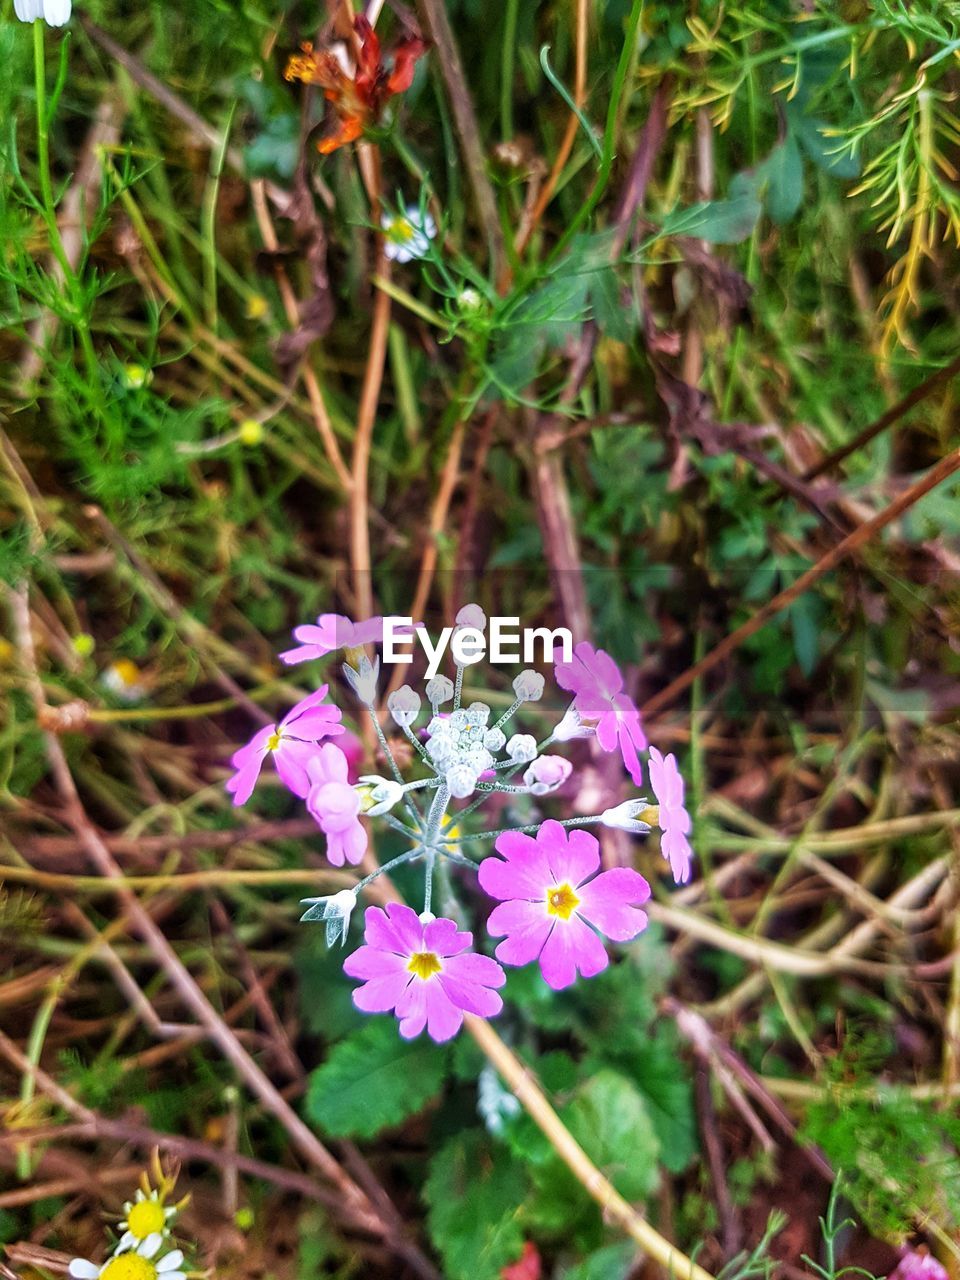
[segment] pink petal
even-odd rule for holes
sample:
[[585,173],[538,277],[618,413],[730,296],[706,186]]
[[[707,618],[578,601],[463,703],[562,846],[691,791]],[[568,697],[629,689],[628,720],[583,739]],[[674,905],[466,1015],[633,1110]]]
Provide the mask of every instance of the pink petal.
[[427,1020],[427,983],[414,979],[396,1002],[395,1012],[400,1022],[399,1030],[402,1037],[406,1039],[416,1038],[423,1030]]
[[353,827],[341,834],[340,838],[346,859],[350,864],[356,866],[362,861],[368,845],[368,838],[366,829],[358,820]]
[[618,693],[623,687],[623,677],[617,665],[607,652],[601,649],[596,651],[591,664],[591,670],[601,691],[606,694],[611,695]]
[[607,967],[609,960],[601,940],[575,913],[567,922],[558,920],[540,955],[540,966],[544,979],[551,988],[559,990],[571,985],[576,979],[578,968],[583,977],[592,977]]
[[498,960],[508,965],[521,966],[537,959],[554,925],[554,919],[547,914],[545,904],[536,904],[520,900],[515,900],[499,905],[490,915],[487,925],[488,931],[492,937],[505,937],[505,941],[499,944],[495,953]]
[[404,974],[409,976],[406,959],[399,955],[368,946],[361,946],[344,960],[343,970],[348,976],[364,980],[377,979],[397,974]]
[[338,647],[359,647],[368,643],[381,642],[383,638],[383,616],[377,616],[370,619],[354,623],[349,623],[349,628],[338,628]]
[[573,830],[569,832],[554,820],[547,820],[542,824],[538,833],[538,842],[547,849],[553,884],[569,883],[575,887],[596,872],[600,865],[600,846],[596,838],[586,831]]
[[481,1017],[493,1017],[502,1010],[503,1004],[501,997],[494,991],[477,983],[460,980],[446,972],[437,976],[437,981],[452,1004],[457,1008]]
[[437,1043],[445,1042],[457,1034],[463,1024],[463,1014],[450,999],[438,981],[432,980],[422,984],[426,989],[427,1027],[430,1037]]
[[691,871],[692,851],[690,844],[683,833],[677,830],[673,830],[663,834],[661,838],[661,851],[669,860],[675,883],[685,883],[689,880]]
[[623,762],[634,784],[638,787],[642,782],[643,774],[636,747],[622,722],[618,722],[617,737]]
[[444,964],[443,977],[450,976],[460,982],[498,988],[504,985],[506,977],[500,965],[488,956],[476,953],[470,953],[451,957]]
[[377,907],[368,907],[365,913],[365,941],[369,946],[400,955],[408,959],[415,952],[423,950],[423,928],[415,910],[405,905],[391,902],[385,911]]
[[612,752],[618,745],[619,722],[615,712],[607,703],[607,708],[599,719],[596,729],[596,735],[598,743],[605,752]]
[[453,957],[464,951],[472,944],[473,936],[471,932],[459,932],[453,919],[439,918],[427,924],[423,930],[423,949],[445,957]]
[[401,1001],[408,983],[413,983],[414,979],[409,973],[402,972],[375,979],[367,982],[352,992],[353,1004],[363,1012],[378,1013],[390,1011]]
[[312,786],[307,766],[317,749],[315,743],[303,743],[284,738],[273,755],[275,768],[282,781],[294,795],[302,799],[306,797]]
[[604,872],[577,888],[577,895],[581,900],[576,912],[608,937],[616,941],[627,941],[638,935],[647,925],[647,914],[632,905],[646,902],[650,896],[650,886],[640,874],[629,868],[616,868]]
[[499,836],[494,846],[506,861],[488,856],[479,867],[479,879],[481,886],[489,896],[502,900],[517,898],[542,899],[549,885],[551,872],[545,851],[532,836],[514,832]]

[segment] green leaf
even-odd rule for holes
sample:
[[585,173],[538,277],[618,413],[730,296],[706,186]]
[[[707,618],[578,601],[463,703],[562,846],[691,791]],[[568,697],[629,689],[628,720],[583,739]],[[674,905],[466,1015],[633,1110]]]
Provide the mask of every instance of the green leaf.
[[456,1136],[432,1158],[424,1193],[429,1206],[428,1227],[432,1241],[443,1257],[446,1280],[497,1280],[504,1266],[518,1259],[523,1249],[522,1205],[529,1186],[522,1167],[504,1149],[491,1146],[480,1131],[474,1130]]
[[787,116],[791,131],[797,137],[805,152],[818,168],[838,179],[853,179],[859,175],[861,167],[858,157],[848,148],[844,149],[841,138],[827,136],[830,127],[828,123],[815,117],[808,116],[788,105]]
[[580,1090],[569,1111],[568,1127],[603,1173],[628,1201],[643,1200],[655,1190],[659,1180],[658,1163],[660,1144],[643,1097],[631,1081],[616,1071],[604,1069],[595,1074]]
[[426,1039],[408,1042],[401,1039],[393,1019],[381,1018],[370,1022],[336,1046],[325,1063],[311,1074],[306,1103],[308,1115],[326,1134],[336,1137],[369,1137],[419,1111],[441,1088],[447,1068],[449,1052]]
[[690,236],[718,244],[739,243],[750,236],[760,216],[762,205],[754,192],[744,191],[728,199],[706,202],[674,210],[662,221],[660,234],[666,236],[679,235]]
[[797,661],[804,675],[809,676],[815,668],[819,655],[821,624],[821,611],[814,597],[808,596],[799,597],[788,609]]
[[774,148],[757,171],[765,185],[764,202],[767,213],[776,224],[783,224],[791,220],[799,208],[803,197],[803,163],[800,148],[793,134],[788,133],[784,141]]
[[601,1248],[573,1267],[562,1272],[558,1280],[625,1280],[631,1272],[637,1257],[637,1247],[630,1241],[618,1243]]

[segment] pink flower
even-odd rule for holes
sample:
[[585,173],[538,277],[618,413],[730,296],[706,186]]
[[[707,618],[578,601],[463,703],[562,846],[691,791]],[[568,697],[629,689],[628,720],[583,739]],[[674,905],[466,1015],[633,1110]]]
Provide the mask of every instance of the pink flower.
[[306,797],[307,808],[327,837],[327,857],[334,866],[343,866],[345,860],[354,866],[361,861],[367,847],[367,833],[359,818],[361,807],[361,795],[348,782],[348,759],[336,745],[327,742],[314,754],[307,765],[310,787]]
[[345,960],[344,972],[364,982],[353,994],[354,1004],[364,1012],[394,1012],[400,1021],[400,1035],[407,1039],[416,1037],[426,1028],[430,1037],[439,1043],[450,1039],[461,1028],[464,1012],[487,1018],[500,1012],[503,1002],[494,989],[504,985],[504,971],[492,958],[468,952],[473,934],[458,931],[455,921],[446,918],[420,917],[410,907],[390,902],[385,910],[370,906],[365,913],[365,944]]
[[523,776],[524,783],[529,787],[534,795],[544,795],[555,790],[565,783],[572,771],[572,763],[563,757],[547,754],[536,757],[526,770]]
[[948,1272],[938,1260],[926,1251],[922,1252],[904,1247],[901,1251],[901,1258],[896,1267],[890,1274],[887,1280],[948,1280]]
[[365,749],[359,738],[351,731],[347,729],[337,744],[344,753],[347,759],[349,771],[348,778],[351,783],[357,783],[359,776],[359,768],[365,758]]
[[479,867],[480,886],[492,897],[501,900],[488,919],[488,930],[492,936],[506,938],[496,949],[496,957],[505,964],[522,966],[538,958],[543,978],[556,991],[574,983],[578,969],[583,977],[593,977],[609,965],[606,950],[596,930],[617,941],[630,941],[648,925],[646,913],[636,908],[650,897],[650,888],[645,879],[631,868],[616,868],[597,874],[600,864],[599,843],[590,833],[575,829],[568,832],[558,821],[546,820],[533,838],[520,832],[503,833],[496,841],[496,849],[506,861],[488,857]]
[[268,725],[259,731],[248,744],[237,751],[230,761],[236,772],[226,783],[226,790],[232,794],[234,805],[243,805],[252,793],[267,755],[272,755],[277,772],[284,783],[294,795],[304,799],[309,789],[307,762],[315,754],[316,744],[325,738],[344,733],[340,709],[322,704],[329,686],[324,686],[301,701],[277,724]]
[[343,615],[329,613],[318,616],[316,624],[301,625],[294,629],[293,636],[299,643],[297,647],[280,653],[281,661],[290,665],[325,656],[341,648],[358,649],[369,643],[380,643],[383,638],[383,617],[379,616],[356,623]]
[[687,837],[691,829],[690,817],[684,805],[685,784],[679,772],[675,757],[670,753],[664,758],[656,747],[650,747],[649,764],[651,784],[659,805],[659,825],[663,833],[661,840],[661,852],[669,860],[675,883],[685,883],[690,877],[692,850]]
[[555,663],[555,676],[560,687],[574,693],[574,707],[583,719],[597,720],[596,737],[602,749],[609,752],[618,746],[625,766],[635,784],[640,785],[643,775],[637,751],[646,749],[647,742],[635,704],[623,691],[623,676],[611,657],[602,649],[596,650],[587,641],[576,644],[572,661]]

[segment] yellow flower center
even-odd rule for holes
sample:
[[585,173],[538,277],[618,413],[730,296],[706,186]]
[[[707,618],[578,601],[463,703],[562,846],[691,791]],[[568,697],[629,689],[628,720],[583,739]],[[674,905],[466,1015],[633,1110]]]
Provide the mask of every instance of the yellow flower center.
[[100,1280],[155,1280],[158,1275],[156,1266],[150,1261],[137,1254],[128,1252],[110,1260],[100,1274]]
[[417,977],[425,981],[443,970],[439,957],[434,953],[428,952],[421,952],[412,954],[406,968]]
[[548,914],[567,921],[580,902],[569,883],[565,883],[549,890],[546,899]]
[[131,687],[137,684],[141,674],[136,664],[127,659],[121,659],[114,662],[111,669],[121,684],[127,687]]
[[147,1199],[134,1204],[129,1212],[127,1219],[129,1232],[142,1241],[153,1233],[162,1231],[166,1223],[165,1213],[162,1205],[156,1199]]
[[416,234],[416,230],[410,220],[406,218],[401,218],[394,221],[390,226],[388,232],[388,237],[395,242],[402,244],[407,243],[414,238]]
[[272,752],[277,750],[281,744],[282,740],[282,735],[276,731],[267,739],[267,750]]

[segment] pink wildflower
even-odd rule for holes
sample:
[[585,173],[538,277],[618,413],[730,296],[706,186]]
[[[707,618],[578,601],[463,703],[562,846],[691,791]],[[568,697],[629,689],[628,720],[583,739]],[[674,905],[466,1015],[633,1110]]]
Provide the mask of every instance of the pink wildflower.
[[661,850],[669,862],[676,883],[685,883],[690,877],[692,850],[687,837],[691,829],[691,819],[684,805],[684,781],[679,771],[675,757],[670,753],[664,758],[657,748],[651,746],[649,754],[649,764],[651,784],[659,805],[659,825],[662,831]]
[[493,988],[502,987],[506,979],[502,969],[492,958],[468,952],[473,934],[458,931],[455,921],[446,918],[418,917],[414,909],[392,902],[386,908],[368,907],[365,913],[365,944],[345,960],[344,972],[364,982],[353,994],[354,1004],[363,1011],[375,1013],[393,1010],[400,1021],[400,1035],[407,1039],[416,1038],[426,1028],[430,1037],[439,1043],[451,1039],[462,1026],[464,1012],[487,1018],[501,1012],[502,1000]]
[[573,693],[575,710],[583,719],[596,720],[596,737],[602,749],[611,753],[618,745],[625,766],[635,784],[640,785],[643,775],[637,751],[646,749],[647,742],[635,704],[623,691],[623,676],[611,657],[603,649],[597,650],[587,642],[576,644],[572,661],[555,663],[555,676],[560,687]]
[[327,857],[334,866],[343,866],[345,860],[354,866],[361,861],[367,847],[367,833],[359,818],[361,807],[361,795],[348,782],[348,759],[336,745],[327,742],[314,754],[306,767],[311,784],[306,799],[307,808],[327,837]]
[[305,624],[294,629],[293,636],[299,643],[297,647],[281,652],[279,656],[284,663],[290,665],[325,656],[341,648],[358,649],[369,643],[380,643],[383,638],[383,617],[379,616],[356,623],[343,615],[329,613],[318,616],[316,624]]
[[948,1272],[940,1262],[928,1252],[904,1247],[901,1251],[901,1258],[896,1267],[890,1274],[887,1280],[948,1280]]
[[315,754],[316,744],[324,739],[344,732],[339,708],[322,704],[329,686],[324,686],[297,704],[279,723],[266,726],[257,733],[249,743],[234,754],[230,762],[237,772],[226,782],[226,790],[233,795],[233,805],[242,805],[248,800],[255,786],[267,755],[272,755],[277,772],[284,783],[294,795],[304,799],[309,789],[307,762]]
[[647,881],[631,868],[616,868],[597,874],[600,864],[599,841],[583,830],[566,830],[560,823],[549,819],[540,826],[535,838],[519,832],[504,833],[496,840],[496,849],[506,861],[490,857],[480,863],[479,880],[484,891],[501,902],[489,916],[488,930],[493,937],[504,937],[495,954],[505,964],[522,966],[538,958],[543,978],[555,991],[573,984],[579,971],[583,977],[593,977],[609,964],[606,949],[596,930],[617,941],[630,941],[648,925],[646,913],[636,908],[651,896]]

